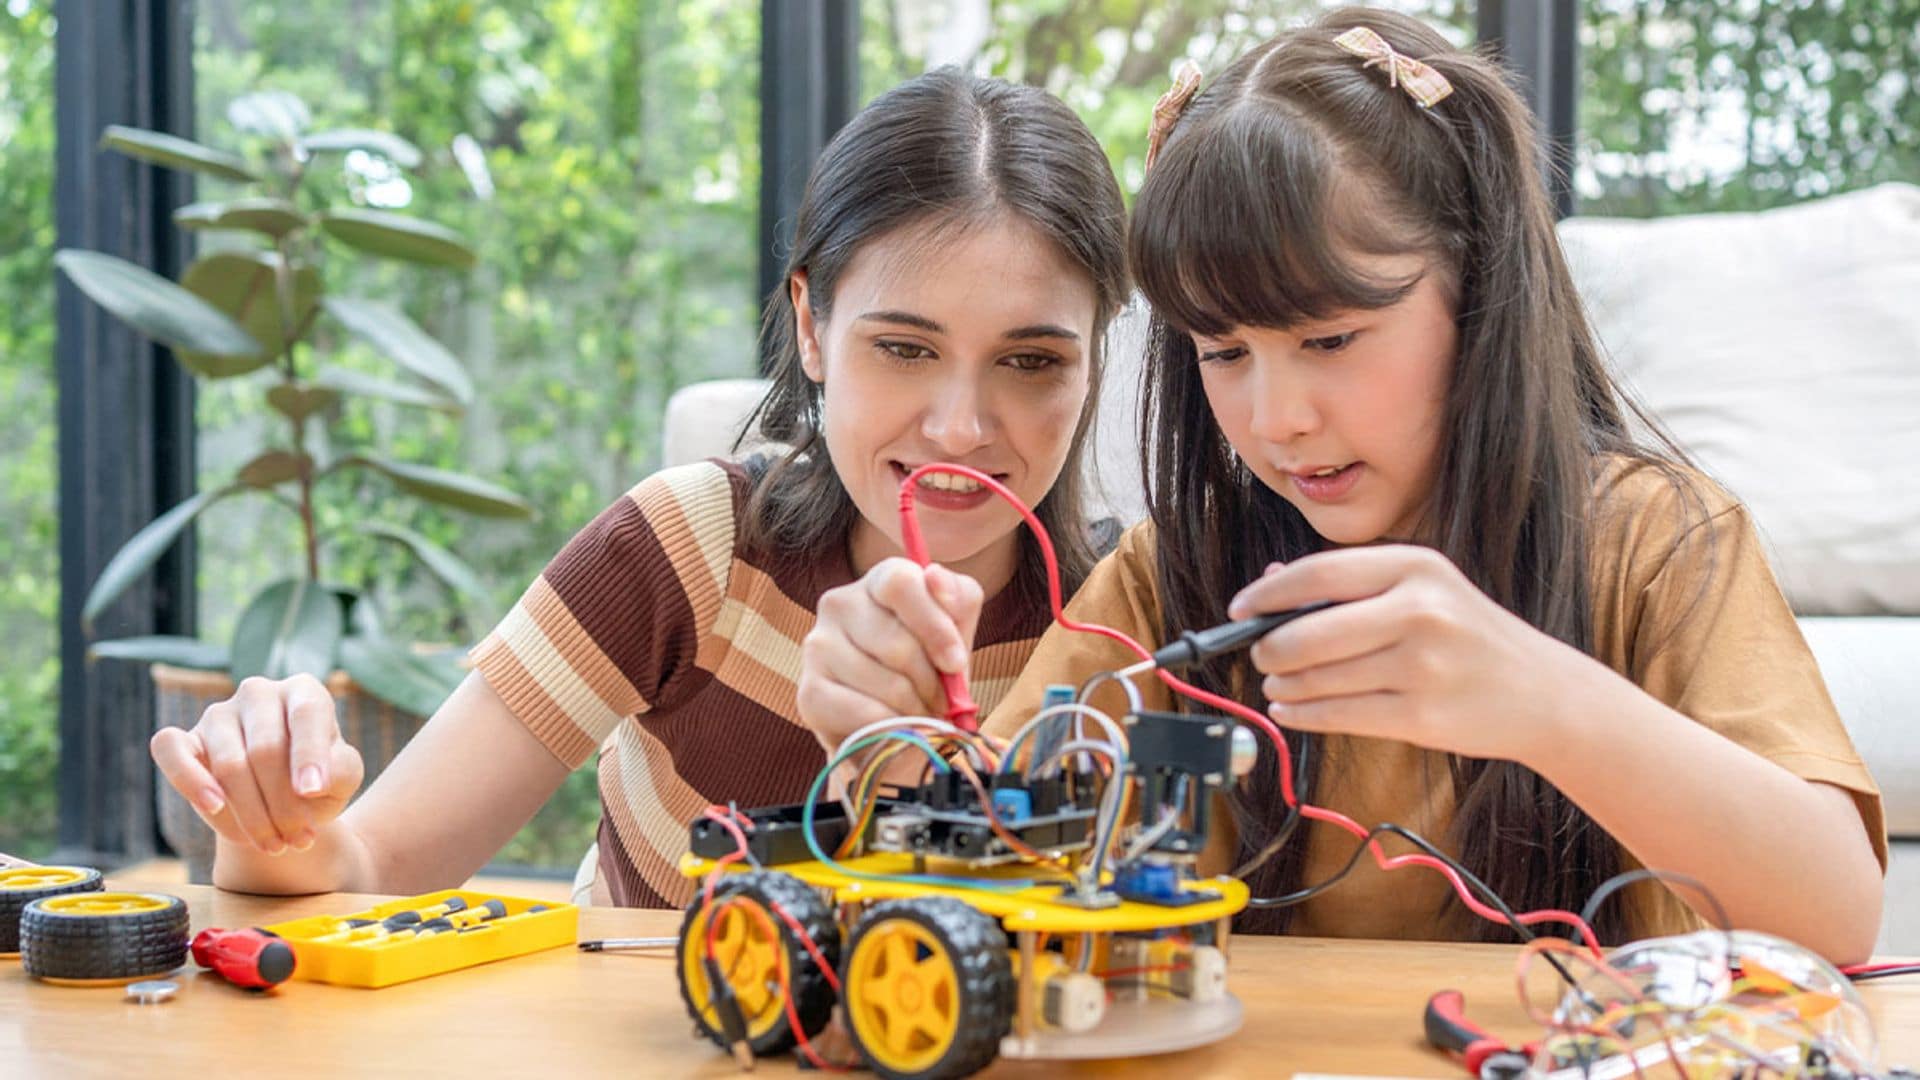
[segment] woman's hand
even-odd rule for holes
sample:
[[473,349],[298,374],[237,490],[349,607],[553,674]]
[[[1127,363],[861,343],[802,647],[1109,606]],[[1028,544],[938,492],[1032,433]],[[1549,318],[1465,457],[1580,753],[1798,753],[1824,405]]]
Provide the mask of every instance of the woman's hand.
[[323,826],[338,816],[359,787],[364,773],[361,755],[340,736],[334,701],[319,680],[307,674],[276,681],[254,676],[242,682],[233,697],[209,706],[193,729],[166,727],[153,736],[149,750],[162,773],[222,838],[273,855],[309,849]]
[[816,625],[805,637],[797,700],[800,716],[831,755],[848,734],[867,724],[899,716],[944,716],[947,702],[939,674],[966,672],[984,594],[977,581],[936,564],[924,569],[908,559],[893,556],[877,564],[859,580],[824,593],[819,601]]
[[1237,619],[1321,600],[1348,601],[1278,627],[1255,644],[1250,652],[1275,722],[1301,730],[1389,738],[1466,756],[1531,762],[1554,733],[1555,699],[1597,663],[1575,649],[1544,634],[1492,601],[1439,552],[1417,546],[1369,546],[1314,554],[1283,566],[1277,564],[1233,598],[1228,614]]

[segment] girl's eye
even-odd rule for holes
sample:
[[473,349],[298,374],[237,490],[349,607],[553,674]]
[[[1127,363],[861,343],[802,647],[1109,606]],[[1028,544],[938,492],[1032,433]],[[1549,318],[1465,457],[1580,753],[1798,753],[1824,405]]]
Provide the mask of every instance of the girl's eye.
[[1309,350],[1333,353],[1339,352],[1348,346],[1357,335],[1352,332],[1342,334],[1310,339],[1303,343],[1303,347]]
[[1022,372],[1038,372],[1061,364],[1060,358],[1050,354],[1030,353],[1028,354],[1017,354],[1006,358],[1005,362]]
[[1239,360],[1247,354],[1247,350],[1239,345],[1209,349],[1204,348],[1199,351],[1199,361],[1204,364],[1230,364]]
[[928,359],[934,355],[932,351],[924,346],[907,342],[880,341],[876,343],[878,348],[895,359],[906,362],[916,362]]

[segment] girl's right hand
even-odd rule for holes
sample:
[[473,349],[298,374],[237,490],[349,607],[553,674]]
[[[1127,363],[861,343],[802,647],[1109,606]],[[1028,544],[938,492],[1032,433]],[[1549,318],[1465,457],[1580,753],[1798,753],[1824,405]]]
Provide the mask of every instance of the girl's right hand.
[[939,673],[965,673],[984,597],[978,581],[935,564],[924,569],[904,557],[893,557],[878,563],[859,580],[821,594],[815,626],[802,641],[802,672],[796,689],[800,717],[831,754],[851,732],[872,722],[902,716],[944,716],[947,703]]
[[242,681],[233,697],[208,707],[193,729],[163,728],[152,737],[150,751],[163,776],[222,838],[273,855],[310,849],[321,828],[338,816],[358,789],[364,774],[361,755],[341,737],[334,702],[319,679],[303,674],[276,681],[254,676]]

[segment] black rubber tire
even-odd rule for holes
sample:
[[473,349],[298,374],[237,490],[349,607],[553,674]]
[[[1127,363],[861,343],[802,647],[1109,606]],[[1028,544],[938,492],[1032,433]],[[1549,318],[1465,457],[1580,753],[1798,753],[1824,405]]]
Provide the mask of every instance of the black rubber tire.
[[[19,953],[19,925],[21,916],[27,904],[39,898],[77,892],[98,891],[103,888],[103,877],[99,871],[86,867],[34,866],[0,870],[0,954]],[[78,879],[54,884],[29,883],[50,871],[70,871],[79,875]]]
[[[842,934],[831,910],[814,888],[783,872],[763,870],[724,875],[714,887],[714,903],[732,896],[746,896],[759,903],[772,917],[771,904],[777,903],[805,928],[829,966],[838,967]],[[773,915],[787,953],[790,988],[803,1031],[810,1039],[823,1030],[830,1020],[836,996],[826,976],[788,925]],[[707,1021],[703,1011],[706,1002],[696,1003],[685,976],[690,931],[704,904],[698,894],[686,910],[675,951],[680,995],[699,1032],[724,1049],[729,1046],[723,1031]],[[776,1024],[748,1043],[755,1056],[773,1056],[793,1048],[799,1042],[783,1009]]]
[[850,965],[842,974],[843,992],[853,994],[851,961],[865,935],[884,922],[899,919],[911,920],[930,931],[948,953],[958,978],[958,1029],[948,1051],[930,1067],[910,1073],[889,1068],[869,1053],[851,1016],[847,1025],[852,1041],[872,1071],[886,1080],[950,1080],[971,1075],[995,1061],[1003,1038],[1010,1031],[1017,1002],[1017,983],[1013,973],[1007,935],[997,919],[952,897],[924,897],[881,902],[868,909],[853,929],[844,951]]
[[[161,894],[131,894],[162,902],[153,909],[110,914],[65,912],[47,909],[48,898],[29,903],[21,918],[22,965],[27,974],[42,978],[87,981],[125,981],[167,974],[186,964],[190,920],[186,904],[178,898]],[[120,894],[102,893],[103,898]]]

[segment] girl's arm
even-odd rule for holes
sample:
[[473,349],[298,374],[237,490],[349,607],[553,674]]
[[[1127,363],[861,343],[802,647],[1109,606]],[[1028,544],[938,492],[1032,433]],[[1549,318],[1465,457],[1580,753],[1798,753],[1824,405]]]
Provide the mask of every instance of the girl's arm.
[[1535,629],[1482,594],[1446,558],[1424,547],[1376,546],[1317,554],[1276,569],[1242,591],[1229,610],[1235,618],[1330,598],[1348,602],[1288,624],[1256,643],[1251,654],[1276,723],[1305,730],[1390,738],[1465,756],[1517,761],[1553,782],[1648,867],[1691,874],[1712,890],[1736,925],[1780,934],[1844,963],[1868,956],[1879,924],[1882,885],[1871,839],[1847,791],[1804,779],[1660,702],[1603,664]]

